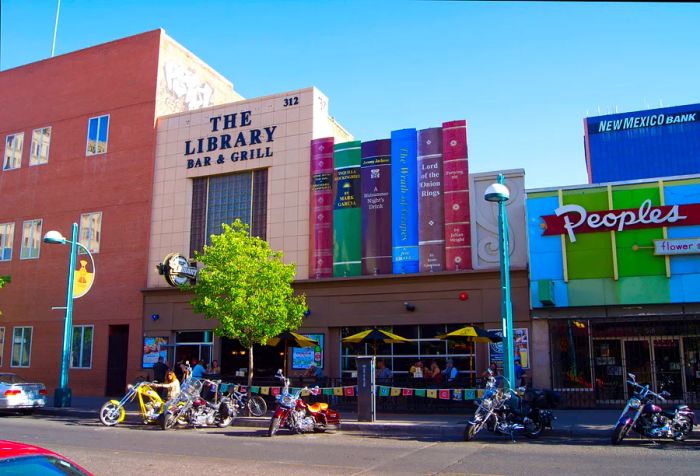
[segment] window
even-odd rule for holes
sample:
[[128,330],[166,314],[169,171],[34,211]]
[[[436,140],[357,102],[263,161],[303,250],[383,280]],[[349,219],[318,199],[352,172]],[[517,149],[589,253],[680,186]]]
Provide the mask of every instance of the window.
[[7,261],[11,260],[12,256],[14,233],[14,223],[0,223],[0,261]]
[[21,159],[23,147],[24,133],[19,133],[6,136],[5,151],[4,155],[3,170],[10,170],[19,168],[21,165]]
[[32,331],[32,327],[16,327],[13,329],[12,352],[11,367],[29,367],[30,365]]
[[30,166],[35,165],[45,164],[48,162],[49,150],[51,135],[51,127],[44,127],[46,128],[35,129],[32,134],[32,139],[29,164]]
[[86,153],[87,156],[107,153],[108,135],[109,115],[102,115],[104,116],[94,117],[89,119],[87,140]]
[[196,251],[202,251],[204,244],[209,244],[211,234],[220,234],[222,230],[222,223],[230,224],[237,218],[248,224],[252,235],[266,239],[268,173],[266,169],[228,175],[193,179],[193,191],[190,248],[191,256]]
[[41,235],[42,227],[42,219],[38,219],[34,220],[25,221],[23,225],[23,230],[21,248],[20,259],[35,259],[39,257],[40,245],[42,239]]
[[[90,213],[82,214],[80,220],[79,242],[88,249],[91,253],[95,253],[99,252],[101,229],[101,222],[102,212],[94,212]],[[80,248],[81,255],[86,253]]]
[[2,367],[3,362],[2,360],[4,352],[5,329],[5,327],[0,327],[0,367]]
[[71,349],[71,368],[91,368],[91,363],[93,342],[94,326],[90,325],[81,325],[77,326],[73,326],[72,342]]

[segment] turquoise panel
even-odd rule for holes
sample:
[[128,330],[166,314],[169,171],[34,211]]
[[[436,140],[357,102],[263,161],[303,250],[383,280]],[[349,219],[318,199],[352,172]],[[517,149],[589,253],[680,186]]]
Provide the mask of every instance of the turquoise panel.
[[[671,298],[672,302],[684,302],[677,299],[684,294],[683,289],[675,289],[681,281],[672,279],[680,274],[700,274],[700,254],[682,256],[671,256],[670,259],[672,280],[671,278]],[[665,205],[670,205],[700,203],[700,184],[685,184],[677,186],[666,186],[664,190]],[[700,238],[700,226],[690,226],[684,227],[667,227],[668,239],[693,238]],[[692,296],[685,296],[690,298],[688,302],[700,301],[700,298],[694,298]],[[694,282],[697,278],[689,280]]]
[[589,279],[571,280],[568,284],[568,306],[586,306],[609,305],[615,305],[620,304],[619,299],[619,295],[616,282],[612,279],[608,278],[600,278],[596,279]]
[[618,284],[620,296],[620,304],[637,304],[666,303],[670,303],[670,284],[668,279],[664,276],[642,276],[638,277],[625,277],[618,280]]
[[670,278],[670,294],[671,302],[675,303],[698,302],[700,301],[700,275],[696,274],[692,274],[688,275],[675,275]]
[[[671,274],[674,276],[680,274],[700,274],[700,254],[691,254],[685,255],[670,256]],[[700,226],[689,226],[687,227],[669,227],[667,235],[669,239],[692,238],[700,238]]]
[[670,181],[664,188],[664,199],[666,205],[686,204],[695,203],[700,203],[700,184],[687,184],[675,186],[674,187]]
[[554,286],[555,306],[545,306],[538,300],[538,292],[539,290],[537,281],[531,281],[531,302],[533,308],[556,307],[565,307],[569,306],[568,291],[568,285],[561,279],[559,280],[554,280]]
[[563,280],[563,260],[560,236],[543,236],[542,221],[540,217],[546,215],[551,215],[559,205],[558,197],[546,197],[526,200],[527,214],[527,225],[530,271],[531,280],[548,279]]

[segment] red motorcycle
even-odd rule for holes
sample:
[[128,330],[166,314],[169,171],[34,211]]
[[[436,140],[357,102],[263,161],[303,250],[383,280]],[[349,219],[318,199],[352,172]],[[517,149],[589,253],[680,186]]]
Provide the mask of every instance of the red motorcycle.
[[[284,386],[277,400],[277,407],[271,419],[268,434],[269,438],[274,436],[280,428],[287,428],[294,433],[317,432],[323,432],[330,428],[339,429],[340,425],[340,414],[336,411],[329,409],[327,403],[318,402],[310,405],[306,404],[301,397],[301,392],[310,391],[307,387],[301,388],[291,394],[289,390],[289,379],[284,378],[280,369],[276,377],[284,381]],[[319,390],[316,386],[314,390]]]

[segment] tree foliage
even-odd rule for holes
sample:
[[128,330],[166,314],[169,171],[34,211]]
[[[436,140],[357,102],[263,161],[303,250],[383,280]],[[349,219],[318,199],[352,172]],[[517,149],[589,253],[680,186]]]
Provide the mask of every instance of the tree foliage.
[[[0,276],[0,289],[1,289],[7,284],[11,282],[11,276]],[[3,315],[2,310],[0,310],[0,315]]]
[[238,340],[251,351],[249,381],[252,380],[252,345],[265,344],[267,340],[287,330],[297,329],[301,324],[306,305],[304,295],[295,295],[291,284],[295,275],[295,265],[282,263],[282,252],[272,250],[267,242],[249,234],[248,226],[237,219],[231,226],[223,224],[223,234],[211,236],[212,244],[204,247],[204,253],[196,253],[195,258],[204,265],[198,273],[197,283],[192,289],[195,295],[192,304],[196,312],[203,314],[205,318],[219,320],[215,331],[217,335]]

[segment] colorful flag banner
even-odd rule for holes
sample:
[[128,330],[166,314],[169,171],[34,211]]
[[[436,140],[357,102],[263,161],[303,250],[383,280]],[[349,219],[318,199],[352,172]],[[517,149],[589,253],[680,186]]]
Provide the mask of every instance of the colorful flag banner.
[[343,396],[343,387],[334,387],[333,390],[333,395],[338,396]]
[[270,391],[270,387],[261,387],[260,390],[261,391],[260,393],[264,395],[269,395]]
[[448,389],[440,389],[439,392],[439,397],[440,399],[449,400],[450,398],[450,390]]
[[303,389],[301,392],[301,396],[309,396],[311,394],[310,390],[306,389]]
[[271,389],[271,393],[273,396],[277,396],[279,395],[281,390],[280,387],[272,387]]
[[484,389],[480,389],[478,390],[477,391],[477,397],[479,398],[483,398],[484,393]]
[[333,395],[333,388],[324,388],[322,389],[323,395]]
[[401,395],[402,391],[402,389],[401,388],[391,387],[391,396],[393,396],[393,397]]
[[426,395],[426,390],[424,389],[415,389],[414,394],[418,397],[425,397]]
[[452,393],[452,399],[455,400],[461,401],[462,399],[463,390],[461,389],[454,389]]
[[438,393],[437,389],[428,389],[427,392],[427,397],[430,398],[437,398],[438,394]]
[[412,396],[414,392],[414,389],[410,388],[403,388],[402,391],[403,396]]
[[310,389],[312,395],[316,396],[321,394],[321,389],[317,387],[313,387],[315,388]]
[[463,392],[465,393],[464,398],[466,400],[474,400],[475,398],[475,393],[476,393],[474,389],[468,389]]
[[380,386],[379,389],[379,396],[386,397],[388,397],[390,394],[390,387],[382,386]]
[[355,387],[353,386],[349,387],[344,387],[344,395],[347,396],[355,396]]
[[[251,393],[260,393],[260,387],[256,386],[252,386],[251,389]],[[238,390],[239,392],[244,393],[245,393],[244,387],[240,387],[239,385]]]

